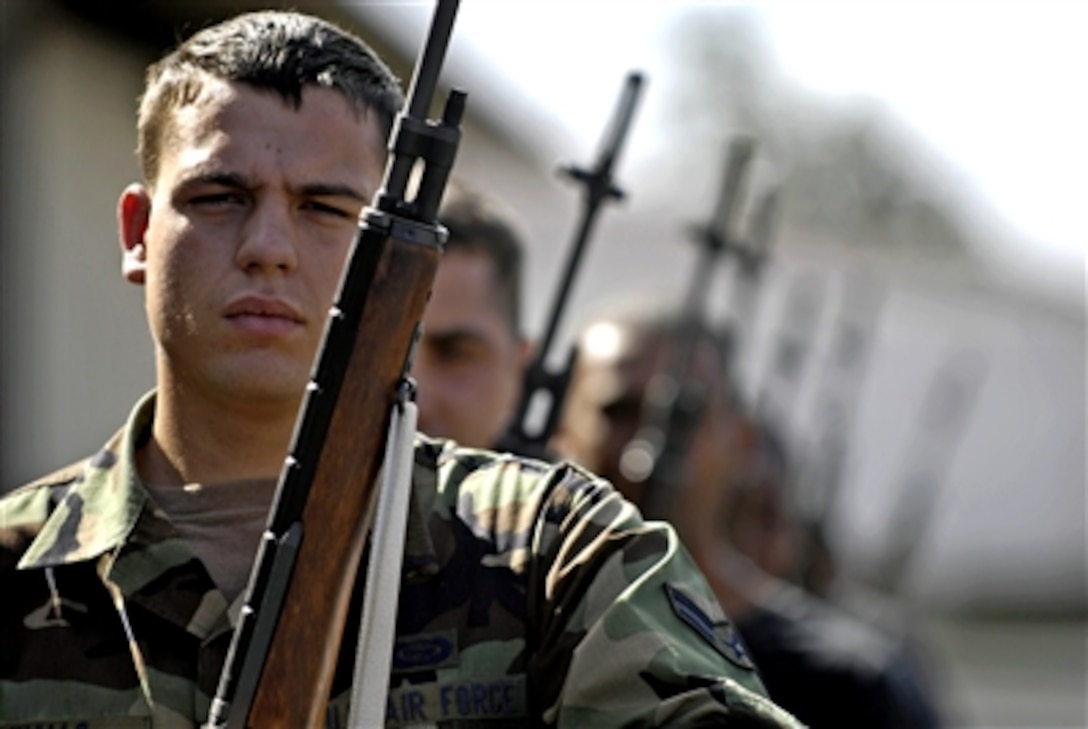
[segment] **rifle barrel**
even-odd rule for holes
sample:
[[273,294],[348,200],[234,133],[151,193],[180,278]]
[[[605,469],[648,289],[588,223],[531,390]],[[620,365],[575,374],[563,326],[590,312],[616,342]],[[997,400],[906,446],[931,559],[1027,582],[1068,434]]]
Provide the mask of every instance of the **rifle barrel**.
[[[562,370],[555,372],[549,369],[548,360],[563,312],[568,301],[573,281],[603,202],[612,199],[621,199],[626,195],[614,182],[613,169],[623,146],[644,84],[644,75],[636,70],[627,75],[621,97],[602,142],[597,160],[592,169],[588,171],[571,164],[560,169],[562,173],[585,186],[582,208],[573,243],[566,261],[533,362],[526,369],[519,403],[509,427],[497,447],[536,456],[546,455],[546,444],[556,424],[560,407],[576,356],[576,349],[572,349]],[[530,430],[528,422],[530,407],[538,395],[543,393],[550,394],[549,411],[538,428]]]
[[563,167],[562,172],[571,178],[585,185],[585,195],[583,199],[583,211],[571,249],[565,264],[559,287],[552,303],[544,334],[539,344],[538,359],[543,361],[550,350],[564,309],[567,303],[573,280],[602,204],[609,199],[622,199],[626,193],[614,184],[613,169],[623,146],[644,82],[644,75],[634,70],[627,75],[621,98],[604,139],[598,159],[592,170],[588,172],[575,166]]

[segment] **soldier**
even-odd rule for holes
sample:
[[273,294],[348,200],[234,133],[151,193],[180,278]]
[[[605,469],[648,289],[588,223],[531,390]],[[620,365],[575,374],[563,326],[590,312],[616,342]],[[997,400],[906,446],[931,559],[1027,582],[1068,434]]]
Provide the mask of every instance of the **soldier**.
[[800,529],[785,492],[789,466],[783,444],[767,424],[754,422],[746,430],[746,456],[743,469],[731,483],[731,490],[728,496],[725,523],[729,543],[756,564],[762,571],[781,579],[795,581],[800,561],[801,539]]
[[[767,573],[729,542],[731,486],[736,479],[754,473],[758,463],[750,459],[759,453],[751,422],[742,409],[727,377],[728,348],[726,340],[705,327],[699,328],[683,386],[688,401],[669,436],[682,438],[678,445],[682,468],[663,477],[644,479],[623,464],[627,448],[640,432],[648,387],[662,392],[662,375],[675,349],[678,317],[659,311],[632,310],[598,317],[584,328],[580,341],[580,355],[554,445],[557,451],[606,477],[637,505],[662,509],[646,516],[670,519],[710,583],[758,667],[772,698],[810,727],[938,727],[937,714],[911,666],[892,641],[836,609]],[[774,547],[782,553],[769,557],[768,564],[789,564],[789,542]],[[734,519],[732,533],[740,533]]]
[[493,448],[509,423],[520,394],[524,372],[532,349],[520,326],[521,271],[525,238],[512,212],[503,208],[497,199],[488,197],[462,182],[448,188],[439,217],[449,233],[424,319],[423,335],[415,357],[413,373],[419,383],[419,429],[429,435],[451,439],[468,447]]
[[[315,17],[289,12],[248,13],[198,32],[150,68],[138,116],[138,148],[145,180],[122,191],[118,211],[123,277],[142,287],[155,347],[156,387],[134,405],[129,419],[96,455],[15,490],[0,504],[0,725],[194,727],[207,716],[246,580],[360,210],[379,190],[393,117],[403,104],[401,89],[386,67],[361,40]],[[647,523],[605,480],[570,464],[545,465],[420,437],[415,448],[412,504],[397,619],[396,664],[387,705],[388,725],[470,726],[796,726],[795,720],[767,699],[756,671],[731,638],[731,625],[669,526]],[[328,724],[342,727],[352,672],[340,669],[334,681]],[[341,664],[350,668],[354,648],[350,621]]]

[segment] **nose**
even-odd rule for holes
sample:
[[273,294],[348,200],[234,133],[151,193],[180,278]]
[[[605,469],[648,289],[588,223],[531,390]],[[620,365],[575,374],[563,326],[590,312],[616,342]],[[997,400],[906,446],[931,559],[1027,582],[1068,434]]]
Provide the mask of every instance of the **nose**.
[[292,271],[298,264],[298,247],[297,232],[288,205],[279,202],[266,200],[257,203],[243,225],[241,237],[236,254],[237,265],[247,271]]

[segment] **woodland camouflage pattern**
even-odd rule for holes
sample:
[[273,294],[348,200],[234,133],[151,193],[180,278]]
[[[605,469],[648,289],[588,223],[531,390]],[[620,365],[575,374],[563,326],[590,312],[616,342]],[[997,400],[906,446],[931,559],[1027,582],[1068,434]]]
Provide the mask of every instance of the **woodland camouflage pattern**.
[[[416,444],[414,487],[386,726],[492,727],[557,726],[659,726],[794,727],[800,725],[770,702],[735,633],[672,531],[662,523],[648,523],[605,482],[577,468],[464,449],[420,436]],[[154,395],[138,403],[128,424],[96,456],[10,493],[0,503],[0,726],[96,729],[124,727],[192,728],[205,718],[230,639],[231,610],[205,570],[140,483],[134,467],[135,447],[149,437]],[[345,642],[327,726],[345,727],[354,644]],[[347,626],[359,625],[356,611]]]

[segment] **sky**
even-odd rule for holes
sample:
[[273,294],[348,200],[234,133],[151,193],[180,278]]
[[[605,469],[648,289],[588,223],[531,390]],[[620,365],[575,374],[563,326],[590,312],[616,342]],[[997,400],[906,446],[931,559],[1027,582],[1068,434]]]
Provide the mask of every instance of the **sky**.
[[[1088,26],[1088,3],[1079,0],[902,2],[807,2],[789,1],[756,3],[781,70],[811,92],[832,97],[863,95],[883,101],[974,185],[982,201],[1000,212],[1015,232],[1008,245],[1040,267],[1075,271],[1081,284],[1088,254],[1088,228],[1079,212],[1088,166],[1088,95],[1084,91],[1088,52],[1082,33]],[[625,73],[636,68],[648,74],[647,92],[635,127],[653,116],[652,81],[666,74],[663,46],[669,25],[686,11],[720,3],[673,0],[516,0],[461,0],[454,36],[520,89],[526,89],[591,150],[614,108]],[[639,154],[633,143],[624,156]]]

